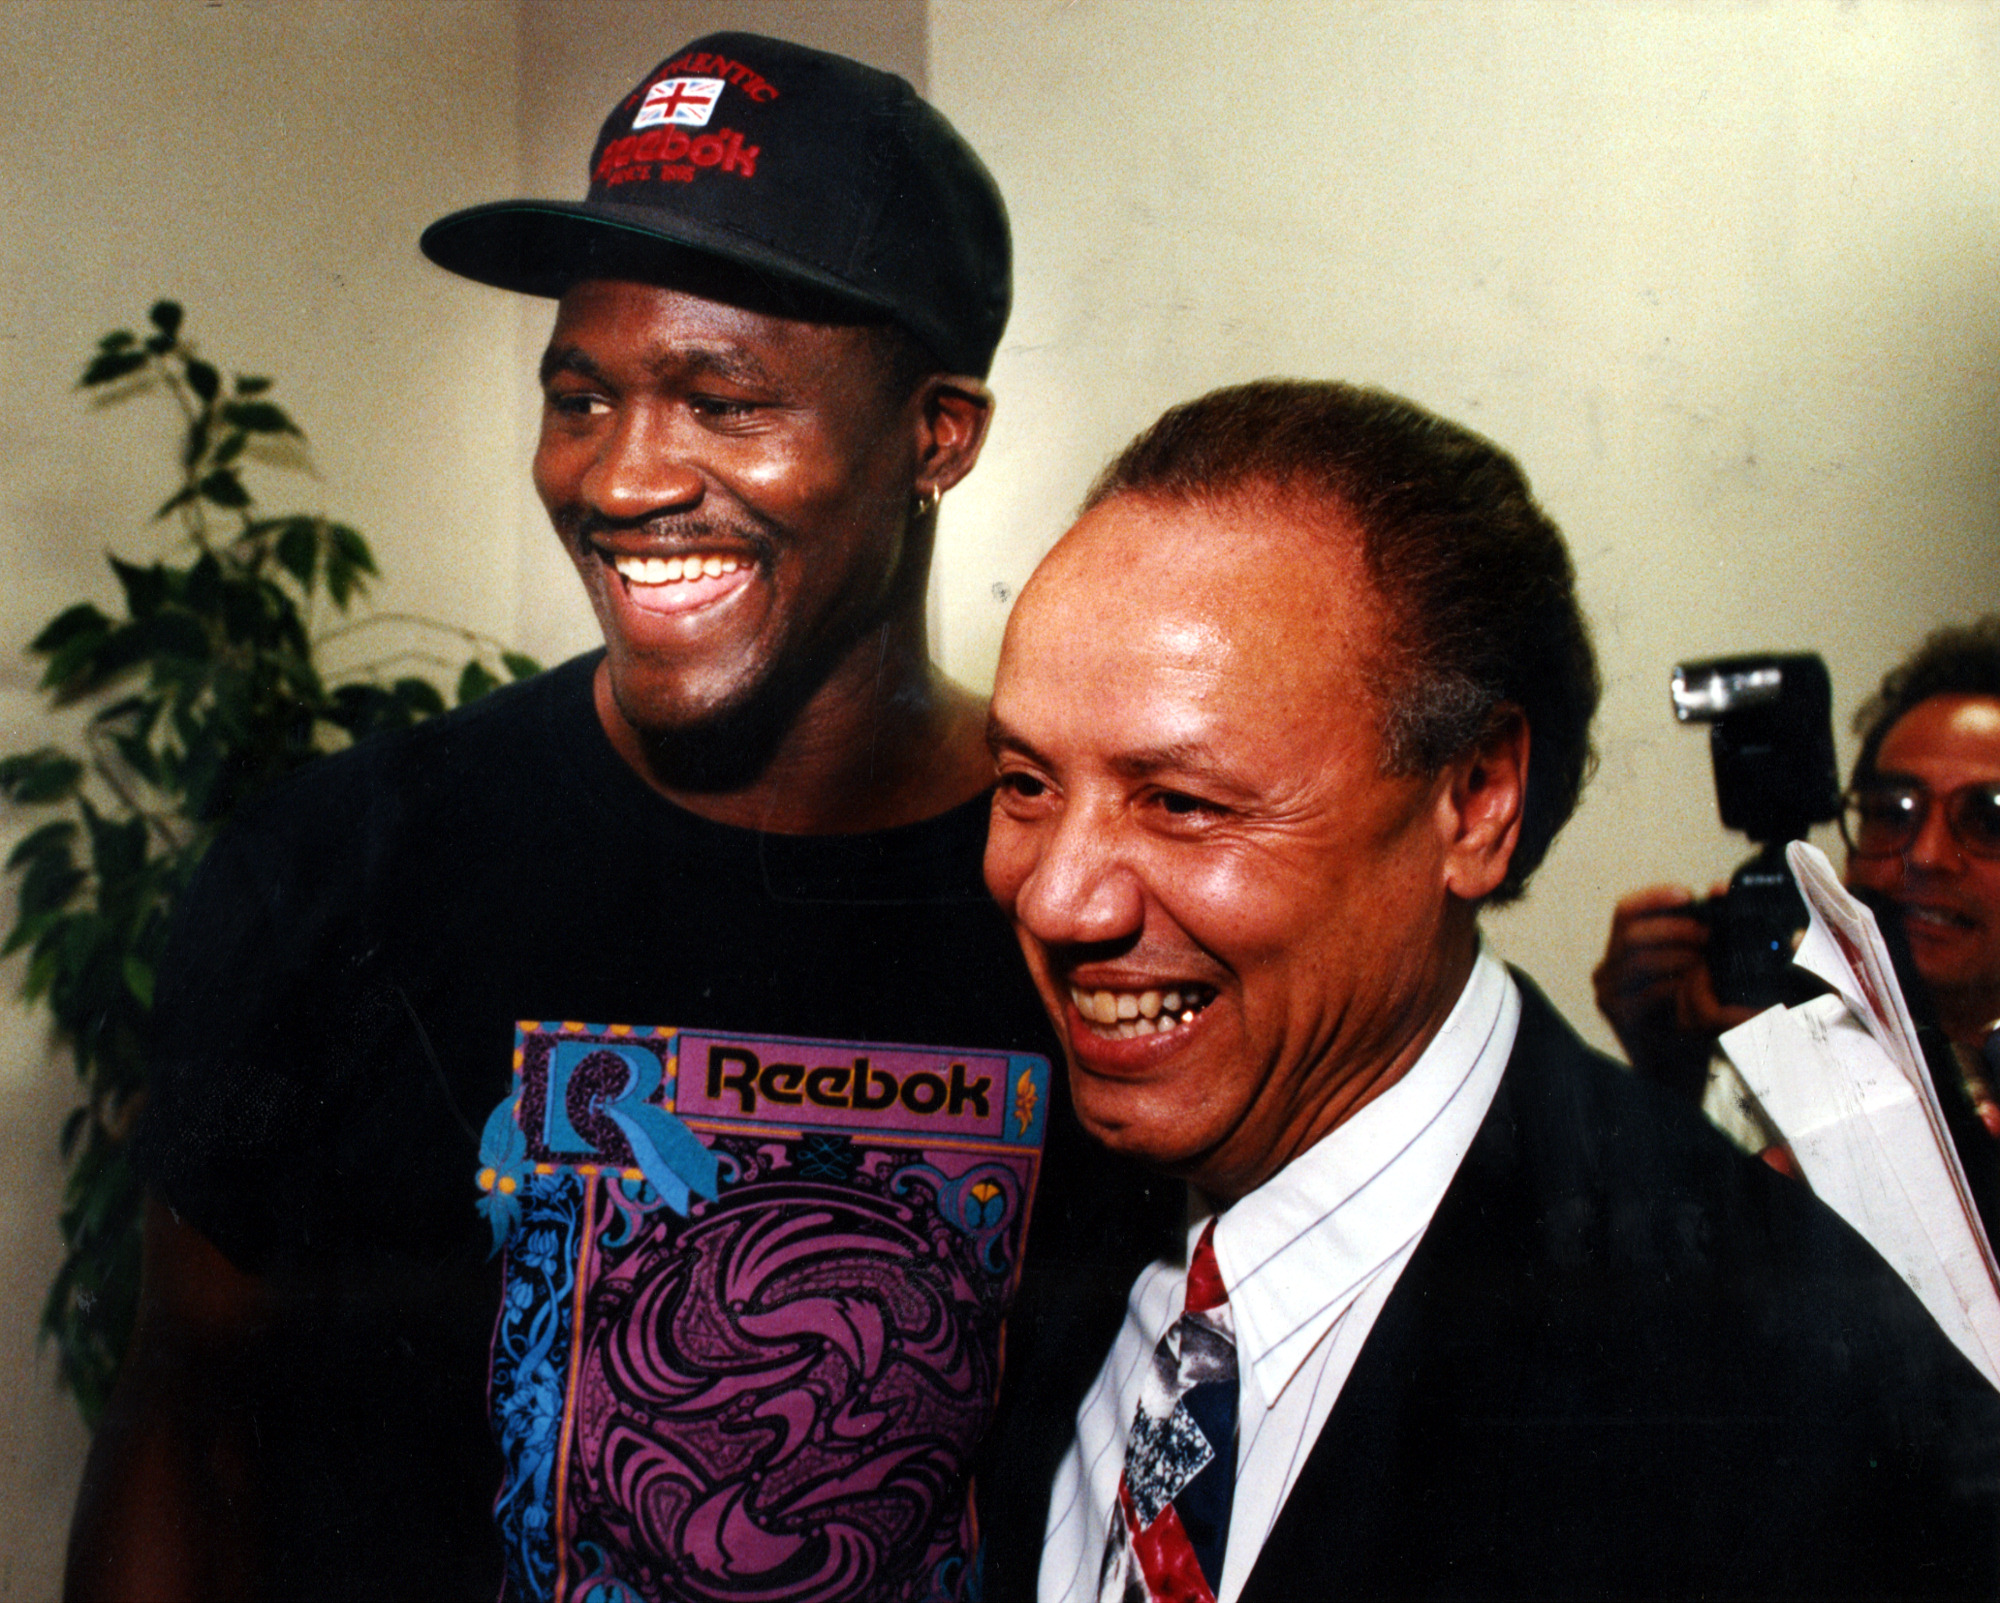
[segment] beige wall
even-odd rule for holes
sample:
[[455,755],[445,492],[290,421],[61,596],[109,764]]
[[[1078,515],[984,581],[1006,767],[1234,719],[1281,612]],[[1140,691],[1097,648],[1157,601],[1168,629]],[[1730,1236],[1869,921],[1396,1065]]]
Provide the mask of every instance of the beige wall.
[[[494,631],[551,660],[591,640],[593,629],[526,487],[534,357],[547,308],[455,282],[415,256],[415,232],[448,207],[514,193],[578,194],[586,146],[607,103],[681,38],[723,24],[791,33],[924,79],[1000,177],[1018,232],[1018,310],[993,378],[1002,403],[987,462],[947,503],[935,614],[946,663],[974,684],[989,676],[1008,601],[1104,456],[1166,404],[1220,382],[1277,371],[1383,382],[1474,424],[1515,450],[1573,541],[1608,673],[1601,776],[1526,907],[1496,922],[1495,938],[1588,1025],[1587,971],[1615,891],[1653,876],[1708,878],[1742,853],[1716,826],[1702,740],[1668,720],[1663,679],[1676,656],[1772,646],[1822,649],[1843,710],[1930,622],[2000,602],[1996,365],[2000,365],[2000,35],[1991,6],[1932,4],[1239,4],[1174,0],[483,0],[227,0],[12,0],[0,9],[0,203],[0,640],[19,642],[76,594],[107,596],[101,548],[134,552],[168,463],[154,419],[134,408],[96,416],[71,383],[88,343],[165,292],[185,298],[207,347],[233,365],[273,372],[311,435],[319,479],[268,485],[275,504],[324,507],[367,531],[392,578],[381,599]],[[71,1091],[32,1018],[9,1004],[0,1129],[13,1180],[0,1204],[0,1380],[13,1400],[0,1472],[0,1599],[50,1596],[81,1440],[31,1339],[54,1248],[55,1130]],[[43,728],[27,660],[0,648],[0,732],[12,748]]]

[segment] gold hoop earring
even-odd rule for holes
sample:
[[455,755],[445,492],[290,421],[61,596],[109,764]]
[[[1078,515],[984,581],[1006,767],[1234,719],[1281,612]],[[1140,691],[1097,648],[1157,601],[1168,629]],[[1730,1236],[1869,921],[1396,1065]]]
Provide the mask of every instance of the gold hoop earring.
[[934,484],[924,487],[917,492],[913,513],[913,519],[923,519],[936,512],[941,502],[941,492]]

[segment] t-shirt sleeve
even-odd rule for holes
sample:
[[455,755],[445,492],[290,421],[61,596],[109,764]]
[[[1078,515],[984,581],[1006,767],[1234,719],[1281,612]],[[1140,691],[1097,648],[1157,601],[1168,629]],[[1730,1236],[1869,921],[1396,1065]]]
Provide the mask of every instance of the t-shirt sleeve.
[[282,1255],[307,1246],[325,1176],[314,1172],[340,1064],[326,1043],[338,1039],[340,1016],[354,1007],[355,981],[367,951],[366,933],[351,910],[358,865],[350,848],[359,818],[329,830],[314,825],[324,806],[298,806],[299,788],[291,786],[223,833],[207,854],[180,904],[159,980],[149,1053],[149,1088],[132,1154],[138,1173],[173,1209],[248,1273],[266,1273]]

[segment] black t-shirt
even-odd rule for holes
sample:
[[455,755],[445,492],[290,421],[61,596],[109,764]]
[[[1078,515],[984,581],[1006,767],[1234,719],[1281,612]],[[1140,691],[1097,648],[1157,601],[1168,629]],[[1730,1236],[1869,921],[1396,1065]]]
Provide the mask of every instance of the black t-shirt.
[[[251,808],[212,850],[186,900],[161,988],[151,1098],[136,1147],[141,1170],[171,1206],[242,1268],[271,1280],[286,1311],[257,1411],[271,1591],[288,1596],[494,1596],[504,1564],[492,1504],[506,1487],[511,1593],[548,1585],[543,1524],[566,1519],[582,1546],[563,1555],[563,1586],[619,1572],[603,1523],[575,1526],[589,1490],[565,1467],[596,1442],[595,1482],[727,1571],[755,1509],[742,1486],[704,1508],[661,1510],[662,1454],[619,1457],[619,1431],[561,1343],[550,1349],[519,1266],[556,1239],[530,1200],[556,1170],[633,1216],[615,1230],[598,1218],[594,1240],[670,1239],[680,1214],[660,1208],[665,1114],[610,1124],[597,1115],[663,1071],[611,1026],[637,1026],[643,1041],[706,1039],[716,1086],[743,1089],[742,1051],[846,1066],[810,1082],[854,1100],[906,1079],[901,1113],[992,1114],[993,1131],[1047,1130],[997,1427],[976,1410],[958,1428],[987,1438],[978,1478],[989,1561],[1009,1586],[1031,1572],[1049,1473],[1132,1278],[1172,1223],[1165,1191],[1083,1147],[1056,1076],[1020,1086],[1020,1065],[1057,1052],[1012,940],[980,881],[985,802],[903,829],[856,837],[779,837],[710,824],[664,801],[617,758],[590,700],[594,655],[488,697],[473,707],[316,765]],[[1009,1277],[1028,1205],[1021,1161],[973,1198],[975,1142],[944,1162],[915,1139],[856,1158],[839,1130],[814,1137],[812,1176],[748,1126],[722,1154],[724,1192],[751,1173],[863,1185],[867,1231],[922,1230],[906,1207],[917,1174],[940,1256]],[[783,1339],[758,1354],[765,1390],[717,1428],[765,1433],[787,1466],[832,1430],[863,1441],[881,1422],[822,1394],[805,1404],[777,1383]],[[863,1292],[860,1270],[809,1284],[853,1375],[876,1375],[914,1339]],[[552,1113],[523,1095],[516,1060],[558,1068],[581,1088],[570,1103],[605,1163],[547,1162]],[[929,1512],[957,1530],[966,1443],[924,1440]],[[487,1426],[487,1374],[509,1382],[530,1347],[548,1385],[492,1400],[507,1459]],[[574,1298],[578,1332],[619,1289],[609,1268]],[[761,1084],[796,1105],[803,1080],[780,1064]],[[947,1194],[973,1244],[935,1225]],[[973,1344],[998,1371],[997,1325]],[[882,1055],[896,1047],[939,1048],[935,1061]],[[496,1336],[503,1297],[518,1318]],[[947,1565],[943,1596],[966,1583]]]

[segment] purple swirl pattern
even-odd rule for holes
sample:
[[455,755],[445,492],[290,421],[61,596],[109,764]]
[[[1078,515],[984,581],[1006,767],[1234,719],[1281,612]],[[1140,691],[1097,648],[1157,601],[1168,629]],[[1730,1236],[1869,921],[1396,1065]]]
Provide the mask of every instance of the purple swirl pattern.
[[[853,1598],[915,1601],[948,1595],[937,1578],[964,1576],[973,1546],[966,1465],[991,1417],[1007,1272],[995,1273],[990,1240],[975,1240],[957,1195],[940,1211],[944,1174],[916,1184],[910,1154],[876,1154],[844,1186],[800,1178],[772,1143],[744,1143],[732,1156],[740,1180],[684,1221],[653,1213],[600,1265],[587,1297],[572,1449],[573,1537],[580,1548],[616,1555],[617,1581],[641,1597],[701,1603],[788,1603]],[[880,1176],[901,1171],[893,1194]]]

